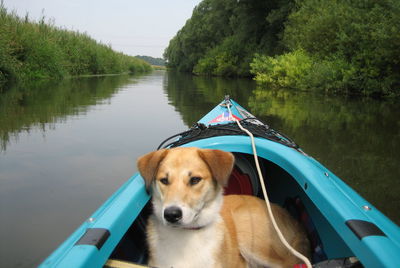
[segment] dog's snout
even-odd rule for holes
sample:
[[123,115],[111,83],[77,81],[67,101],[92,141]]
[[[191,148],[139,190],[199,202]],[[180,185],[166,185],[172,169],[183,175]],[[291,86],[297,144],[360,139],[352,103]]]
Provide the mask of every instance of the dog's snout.
[[164,216],[165,220],[166,220],[171,223],[175,223],[179,221],[182,217],[182,211],[179,207],[173,206],[169,207],[164,210]]

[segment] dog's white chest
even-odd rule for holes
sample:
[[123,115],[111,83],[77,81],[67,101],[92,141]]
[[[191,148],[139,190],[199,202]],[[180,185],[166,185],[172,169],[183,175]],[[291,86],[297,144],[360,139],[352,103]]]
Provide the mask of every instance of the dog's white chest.
[[177,230],[162,226],[155,227],[159,230],[152,235],[149,241],[151,246],[154,251],[153,257],[154,257],[152,265],[162,268],[166,267],[170,268],[193,267],[215,267],[216,261],[216,252],[220,247],[223,238],[216,225],[199,230]]

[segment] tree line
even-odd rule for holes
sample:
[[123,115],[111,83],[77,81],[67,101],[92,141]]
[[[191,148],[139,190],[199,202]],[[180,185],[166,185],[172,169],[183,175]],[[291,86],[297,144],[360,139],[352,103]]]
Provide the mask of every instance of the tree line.
[[222,0],[203,0],[193,11],[192,16],[170,42],[164,54],[168,67],[200,75],[233,76],[244,76],[253,77],[262,87],[275,88],[290,88],[300,90],[315,90],[374,96],[400,96],[400,19],[400,1],[395,0]]

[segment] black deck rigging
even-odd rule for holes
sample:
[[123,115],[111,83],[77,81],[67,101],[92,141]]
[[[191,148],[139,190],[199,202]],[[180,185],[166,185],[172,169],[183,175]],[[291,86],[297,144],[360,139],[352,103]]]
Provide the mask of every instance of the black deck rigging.
[[[162,142],[157,149],[169,147],[177,147],[190,142],[213,137],[222,136],[227,136],[236,135],[247,136],[247,134],[238,127],[236,123],[220,124],[207,126],[203,124],[196,123],[193,127],[186,131],[172,136]],[[295,149],[300,150],[298,145],[292,140],[281,133],[271,128],[267,125],[256,124],[252,123],[253,118],[248,118],[240,121],[241,125],[252,133],[256,137],[261,137],[284,145]],[[178,137],[180,137],[175,141],[165,144],[172,139]]]

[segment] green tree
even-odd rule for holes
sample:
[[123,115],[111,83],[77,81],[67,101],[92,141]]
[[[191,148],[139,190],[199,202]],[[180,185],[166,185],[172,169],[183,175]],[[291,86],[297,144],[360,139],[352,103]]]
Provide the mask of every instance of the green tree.
[[398,51],[400,44],[400,20],[400,2],[396,0],[358,0],[350,1],[328,0],[306,0],[297,2],[296,10],[290,14],[284,32],[283,43],[290,51],[302,49],[314,57],[316,62],[334,69],[341,69],[343,65],[348,65],[346,69],[351,70],[352,78],[347,80],[344,86],[352,92],[368,95],[399,95],[400,75],[400,55]]
[[204,0],[194,10],[192,16],[185,25],[170,42],[164,54],[170,68],[174,68],[181,71],[193,72],[197,74],[203,74],[229,76],[250,76],[249,65],[255,52],[260,52],[274,55],[282,50],[279,44],[280,35],[283,29],[283,24],[293,4],[292,0],[256,1],[216,0]]

